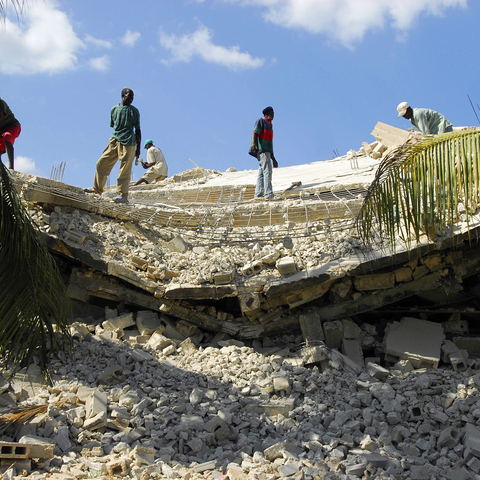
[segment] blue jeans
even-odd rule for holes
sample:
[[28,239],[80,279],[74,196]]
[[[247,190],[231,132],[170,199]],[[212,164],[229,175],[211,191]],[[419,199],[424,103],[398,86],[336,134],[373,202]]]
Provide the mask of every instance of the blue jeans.
[[273,192],[272,183],[272,171],[271,152],[263,152],[258,155],[259,168],[255,193],[256,198],[264,196],[266,198],[270,198],[274,196]]

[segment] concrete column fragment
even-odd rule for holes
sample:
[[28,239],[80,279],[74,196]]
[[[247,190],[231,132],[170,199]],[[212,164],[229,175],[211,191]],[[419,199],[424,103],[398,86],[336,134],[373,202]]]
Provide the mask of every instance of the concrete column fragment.
[[344,331],[342,322],[338,320],[334,321],[328,322],[323,323],[323,327],[325,338],[326,347],[339,349],[341,345]]
[[316,310],[299,315],[299,321],[303,336],[304,340],[310,344],[313,342],[324,341],[324,334],[321,319],[319,315],[317,310]]

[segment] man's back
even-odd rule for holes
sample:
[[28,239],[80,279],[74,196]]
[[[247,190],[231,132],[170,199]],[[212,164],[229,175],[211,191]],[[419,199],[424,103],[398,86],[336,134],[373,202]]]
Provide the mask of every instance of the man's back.
[[140,115],[138,109],[132,105],[115,105],[111,110],[111,120],[110,125],[113,129],[112,137],[116,139],[124,145],[136,145],[136,138],[134,132],[134,128],[140,129]]
[[411,120],[412,124],[417,127],[422,134],[439,134],[444,133],[447,128],[453,126],[441,113],[434,111],[430,109],[422,108],[413,108],[413,116]]

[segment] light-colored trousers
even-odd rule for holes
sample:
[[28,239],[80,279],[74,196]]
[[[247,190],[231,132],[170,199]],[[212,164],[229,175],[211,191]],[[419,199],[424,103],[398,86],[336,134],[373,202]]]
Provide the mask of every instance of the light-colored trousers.
[[117,194],[122,193],[127,199],[128,195],[132,166],[135,155],[136,145],[131,145],[125,146],[114,138],[110,138],[109,144],[105,149],[100,158],[97,162],[93,188],[96,193],[102,194],[109,174],[118,160],[120,160],[119,176],[117,180]]
[[272,198],[274,194],[273,195],[272,180],[272,171],[271,152],[263,152],[258,155],[259,169],[258,171],[257,182],[254,196],[257,198],[264,196],[266,198]]

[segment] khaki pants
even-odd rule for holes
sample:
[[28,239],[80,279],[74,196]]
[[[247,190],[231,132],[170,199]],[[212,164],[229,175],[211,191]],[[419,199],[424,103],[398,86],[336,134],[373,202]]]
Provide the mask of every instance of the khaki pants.
[[129,186],[131,175],[132,166],[135,155],[136,145],[125,146],[111,137],[109,143],[96,165],[96,170],[93,187],[96,193],[101,194],[103,193],[107,178],[117,161],[120,160],[119,176],[117,180],[117,194],[121,193],[126,197],[128,197]]

